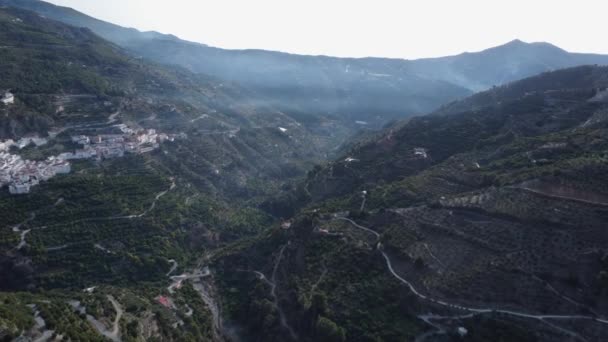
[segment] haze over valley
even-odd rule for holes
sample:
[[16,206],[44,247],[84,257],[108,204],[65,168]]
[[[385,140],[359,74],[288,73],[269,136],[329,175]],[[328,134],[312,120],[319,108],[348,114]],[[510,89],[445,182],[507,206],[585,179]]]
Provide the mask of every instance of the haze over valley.
[[477,52],[421,59],[351,58],[292,54],[267,50],[233,50],[187,41],[173,35],[122,27],[69,8],[35,0],[0,0],[0,341],[576,341],[607,341],[608,333],[608,55],[567,51],[547,42],[526,42],[517,39]]

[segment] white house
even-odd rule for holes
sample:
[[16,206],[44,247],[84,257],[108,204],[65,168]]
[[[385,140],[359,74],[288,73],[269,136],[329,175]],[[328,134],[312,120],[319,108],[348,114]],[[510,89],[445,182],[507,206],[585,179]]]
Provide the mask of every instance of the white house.
[[468,330],[464,327],[458,327],[457,332],[460,336],[461,337],[463,337],[467,335],[468,334]]
[[82,145],[86,145],[90,143],[90,139],[88,136],[82,135],[78,135],[76,136],[72,136],[71,138],[72,142],[77,143]]
[[8,140],[1,142],[0,143],[0,151],[6,151],[10,149],[10,147],[14,145],[15,143],[12,139],[8,139]]
[[33,137],[32,139],[31,137],[31,142],[38,147],[45,145],[48,143],[48,140],[44,138],[37,137]]
[[59,155],[58,158],[64,160],[70,160],[75,159],[74,156],[74,154],[70,152],[64,152]]
[[30,192],[30,185],[28,184],[15,183],[10,185],[9,186],[9,192],[12,194],[26,194]]
[[424,148],[414,148],[414,153],[415,155],[426,159],[427,158],[428,158],[427,150]]
[[16,146],[20,149],[22,149],[26,147],[31,144],[32,141],[31,138],[27,137],[23,138],[21,138],[18,142],[17,140]]
[[58,163],[53,165],[55,173],[60,174],[69,174],[71,171],[71,167],[69,163],[67,162],[60,162]]
[[81,150],[76,150],[74,153],[74,159],[87,159],[92,157],[91,153],[89,150],[85,150],[83,149]]
[[14,104],[14,95],[10,92],[8,91],[4,93],[4,95],[0,98],[0,102],[1,102],[5,105]]

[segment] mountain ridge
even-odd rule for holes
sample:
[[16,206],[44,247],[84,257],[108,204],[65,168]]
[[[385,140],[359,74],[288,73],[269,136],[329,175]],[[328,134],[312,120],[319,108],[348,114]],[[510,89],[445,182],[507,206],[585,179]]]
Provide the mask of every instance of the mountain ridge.
[[37,0],[1,0],[0,4],[19,6],[36,10],[54,19],[88,27],[97,33],[131,51],[134,56],[142,56],[160,63],[182,66],[191,71],[206,74],[228,81],[235,82],[257,93],[261,100],[295,118],[326,119],[335,119],[350,127],[351,133],[361,128],[355,121],[368,123],[367,127],[378,128],[390,121],[433,111],[441,105],[493,86],[530,76],[545,71],[584,64],[608,64],[608,56],[583,54],[562,53],[557,57],[542,51],[548,46],[528,43],[507,44],[498,48],[507,51],[496,56],[495,50],[489,49],[478,52],[438,58],[413,60],[378,58],[341,58],[322,56],[308,56],[261,50],[227,50],[198,43],[187,42],[164,34],[140,34],[136,31],[96,20],[72,10],[66,15],[61,8]]

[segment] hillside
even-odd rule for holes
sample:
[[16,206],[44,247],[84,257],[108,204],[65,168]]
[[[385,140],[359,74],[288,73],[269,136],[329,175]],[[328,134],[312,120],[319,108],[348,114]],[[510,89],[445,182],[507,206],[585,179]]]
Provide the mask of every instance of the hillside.
[[375,66],[362,61],[324,57],[311,57],[257,50],[234,51],[221,49],[181,40],[173,36],[149,32],[142,33],[98,20],[68,8],[59,7],[38,0],[1,0],[0,5],[19,7],[35,11],[47,17],[80,27],[87,27],[103,37],[123,47],[136,56],[141,56],[160,63],[180,66],[195,72],[214,76],[227,81],[236,82],[260,94],[258,101],[279,109],[299,121],[316,123],[319,119],[336,119],[353,130],[360,127],[354,121],[364,121],[377,127],[392,119],[408,115],[425,113],[443,103],[470,94],[467,89],[438,80],[432,80],[401,72],[400,65],[383,66],[379,63]]
[[33,0],[0,0],[0,21],[0,304],[0,341],[62,341],[415,341],[602,342],[608,340],[608,142],[608,69],[605,56],[569,53],[549,44],[514,42],[477,53],[413,61],[376,58],[356,59],[293,55],[259,50],[232,51],[186,42],[172,36],[119,27],[68,9]]
[[[275,220],[257,206],[262,199],[280,191],[292,180],[302,176],[312,163],[323,158],[331,140],[332,122],[320,122],[327,130],[311,131],[278,110],[256,104],[257,95],[238,86],[176,67],[163,66],[132,57],[121,48],[86,29],[70,26],[22,9],[0,7],[0,97],[9,91],[13,99],[0,105],[0,217],[0,340],[11,340],[21,335],[34,340],[60,335],[75,341],[92,340],[170,340],[189,341],[208,340],[214,335],[213,316],[197,289],[183,279],[201,279],[209,275],[196,266],[201,255],[244,237],[257,235]],[[19,186],[19,192],[8,192],[12,185]],[[49,164],[61,166],[51,174]]]
[[[604,226],[608,215],[608,189],[606,185],[606,160],[608,68],[587,66],[552,72],[502,86],[449,105],[433,115],[413,118],[356,147],[342,158],[310,172],[307,180],[293,196],[306,206],[280,227],[224,251],[214,262],[227,310],[226,317],[242,327],[244,336],[263,336],[270,341],[292,334],[294,340],[383,341],[415,340],[448,341],[566,341],[573,340],[602,341],[608,338],[607,237]],[[252,318],[252,312],[262,310],[266,316]]]
[[[168,133],[184,133],[188,135],[187,151],[180,148],[164,157],[168,165],[181,168],[192,176],[192,180],[210,187],[237,186],[245,190],[254,178],[281,179],[300,175],[306,164],[324,158],[326,152],[341,141],[344,129],[331,121],[319,121],[314,131],[306,128],[299,122],[274,109],[257,103],[258,96],[238,86],[181,69],[161,66],[128,56],[123,49],[100,38],[87,29],[80,29],[39,17],[31,12],[7,9],[2,11],[0,40],[4,48],[0,50],[1,89],[11,90],[17,99],[15,104],[2,108],[9,119],[0,123],[0,139],[19,138],[28,134],[47,136],[48,132],[60,131],[67,126],[92,127],[107,122],[112,114],[117,113],[112,119],[139,127],[160,129]],[[224,168],[229,171],[221,177],[217,176]]]
[[546,71],[586,64],[608,64],[608,56],[570,53],[546,43],[525,43],[517,40],[501,46],[478,52],[439,58],[412,60],[377,58],[337,58],[322,56],[305,56],[259,50],[227,50],[181,40],[174,36],[125,28],[89,17],[72,9],[60,7],[36,0],[1,0],[0,4],[22,7],[36,11],[48,17],[77,26],[87,27],[103,37],[127,49],[132,53],[164,64],[177,65],[195,72],[214,76],[221,79],[236,82],[256,92],[262,102],[279,109],[299,121],[313,123],[322,118],[335,118],[351,132],[357,129],[356,121],[361,121],[378,128],[391,120],[427,113],[448,102],[491,87],[534,75]]

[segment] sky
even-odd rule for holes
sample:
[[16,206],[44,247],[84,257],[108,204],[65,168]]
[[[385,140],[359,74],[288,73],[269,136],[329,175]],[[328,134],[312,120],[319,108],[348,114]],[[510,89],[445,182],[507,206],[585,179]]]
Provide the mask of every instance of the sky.
[[97,18],[124,26],[173,34],[183,39],[229,49],[254,48],[315,55],[319,54],[343,57],[363,57],[367,56],[405,58],[409,59],[450,55],[481,50],[517,39],[528,42],[547,41],[571,52],[608,53],[607,25],[608,1],[604,0],[408,0],[145,0],[46,0],[56,4],[71,7]]

